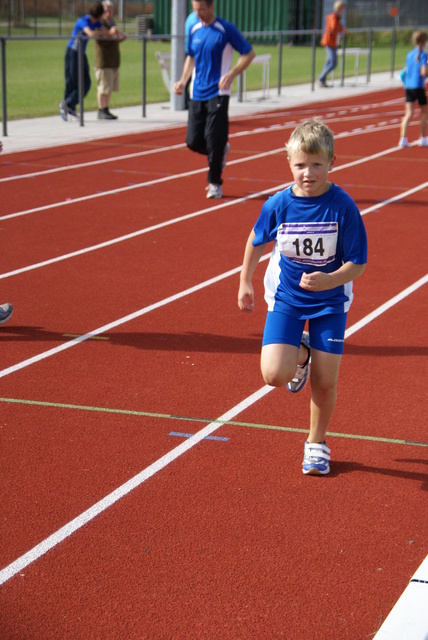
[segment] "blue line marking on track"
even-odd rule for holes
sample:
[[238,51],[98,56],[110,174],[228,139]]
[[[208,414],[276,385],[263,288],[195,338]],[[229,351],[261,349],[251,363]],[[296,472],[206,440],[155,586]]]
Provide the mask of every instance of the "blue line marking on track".
[[[196,434],[194,434],[175,432],[174,431],[169,433],[169,436],[188,438],[189,438]],[[230,439],[225,437],[211,436],[206,436],[206,437],[202,439],[208,440],[212,440],[217,441],[226,442]]]

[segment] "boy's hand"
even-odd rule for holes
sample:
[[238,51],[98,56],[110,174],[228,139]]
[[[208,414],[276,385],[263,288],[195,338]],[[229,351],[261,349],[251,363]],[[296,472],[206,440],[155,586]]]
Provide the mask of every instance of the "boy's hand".
[[325,273],[321,272],[315,272],[310,274],[303,273],[301,278],[300,285],[303,289],[311,291],[320,291],[327,290],[331,288],[331,281],[330,274]]
[[238,294],[238,306],[242,311],[251,312],[254,310],[254,293],[253,288],[251,284],[249,285],[245,283],[241,283]]

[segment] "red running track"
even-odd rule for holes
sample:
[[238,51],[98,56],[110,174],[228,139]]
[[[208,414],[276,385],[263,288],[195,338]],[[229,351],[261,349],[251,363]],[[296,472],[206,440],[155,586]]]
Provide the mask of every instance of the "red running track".
[[[222,201],[205,201],[206,163],[185,149],[183,128],[9,155],[0,159],[2,253],[0,271],[2,298],[15,304],[14,317],[0,331],[2,343],[0,448],[1,494],[0,636],[8,640],[87,639],[221,639],[274,638],[326,640],[372,638],[427,553],[427,426],[423,403],[427,370],[426,312],[427,252],[427,206],[426,149],[396,149],[402,102],[399,92],[391,92],[237,119],[231,122],[231,145]],[[328,438],[333,458],[331,475],[322,479],[301,475],[302,448],[308,424],[310,389],[295,397],[263,386],[259,368],[260,341],[264,323],[263,264],[256,273],[256,311],[247,317],[236,306],[238,275],[246,239],[265,199],[291,180],[283,145],[298,120],[320,115],[335,132],[338,161],[331,178],[352,194],[364,216],[369,239],[369,262],[365,275],[356,284],[339,384],[339,400]]]

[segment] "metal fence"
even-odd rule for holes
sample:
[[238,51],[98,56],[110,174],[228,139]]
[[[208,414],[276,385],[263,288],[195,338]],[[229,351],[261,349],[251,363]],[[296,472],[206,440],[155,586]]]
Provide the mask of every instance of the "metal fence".
[[[266,32],[244,32],[245,36],[251,40],[255,38],[268,36],[277,42],[278,67],[277,92],[280,96],[282,85],[282,69],[283,47],[295,38],[306,39],[312,51],[310,72],[312,91],[315,87],[316,71],[315,72],[316,48],[323,30],[314,30]],[[350,44],[353,48],[352,52],[355,56],[355,39],[359,37],[364,39],[364,46],[361,50],[366,57],[366,82],[370,83],[372,51],[374,42],[377,36],[385,31],[373,29],[367,30],[350,30],[342,41],[341,50],[340,73],[340,82],[343,87],[345,75],[345,55],[347,50],[351,53]],[[0,36],[1,64],[2,118],[3,136],[7,136],[7,82],[6,65],[7,43],[18,40],[68,40],[68,36],[44,37]],[[142,109],[142,118],[146,117],[147,93],[147,42],[163,40],[172,41],[171,35],[164,34],[158,36],[148,35],[132,36],[132,38],[140,42],[142,50],[141,63],[142,93],[141,97]],[[392,29],[388,31],[390,39],[391,59],[390,69],[392,78],[395,70],[395,50],[397,39],[400,30]],[[80,90],[80,125],[84,127],[84,107],[83,92]],[[82,39],[78,38],[80,45],[80,57],[81,67],[80,86],[83,87],[83,70]],[[242,101],[242,89],[241,76],[238,76],[238,99]]]
[[[324,24],[324,15],[331,10],[334,0],[214,0],[217,14],[235,23],[241,31],[269,31],[322,29]],[[93,0],[0,0],[0,35],[23,35],[23,31],[36,35],[40,32],[51,35],[60,35],[69,33],[74,22],[78,17],[87,13]],[[348,28],[389,28],[428,24],[428,0],[347,0],[345,19]],[[166,34],[171,32],[171,0],[117,0],[116,14],[123,30],[135,35],[150,34]],[[187,11],[191,11],[191,0],[186,0]]]

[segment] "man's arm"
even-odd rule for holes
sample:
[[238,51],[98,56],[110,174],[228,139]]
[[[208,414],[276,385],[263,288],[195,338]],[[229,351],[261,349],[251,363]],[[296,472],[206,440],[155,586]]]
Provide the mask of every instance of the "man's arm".
[[234,67],[222,77],[219,82],[219,89],[223,91],[229,90],[232,85],[234,79],[246,69],[250,65],[256,54],[252,48],[251,51],[246,54],[241,55],[238,59]]
[[192,75],[195,64],[194,58],[188,55],[186,58],[183,69],[181,77],[173,86],[173,89],[176,94],[181,95],[183,92],[188,82]]

